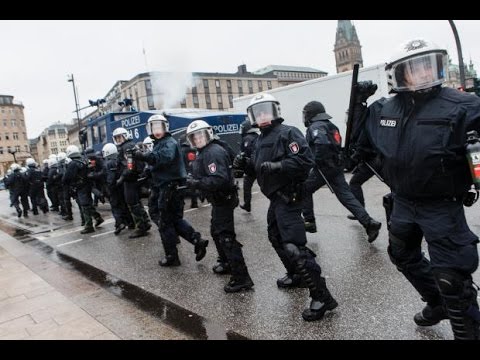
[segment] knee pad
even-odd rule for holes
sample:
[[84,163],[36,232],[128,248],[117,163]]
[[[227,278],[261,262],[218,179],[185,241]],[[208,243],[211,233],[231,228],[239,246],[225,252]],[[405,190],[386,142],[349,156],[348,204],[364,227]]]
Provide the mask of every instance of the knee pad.
[[289,257],[291,261],[296,262],[297,262],[300,260],[301,256],[301,252],[300,250],[295,244],[291,243],[285,243],[283,246],[284,251],[285,251],[287,256]]
[[389,244],[387,248],[387,250],[389,257],[391,261],[397,268],[400,272],[404,272],[406,269],[406,265],[401,263],[401,259],[398,258],[392,249],[392,245],[403,248],[407,247],[405,241],[396,236],[391,232],[389,230]]

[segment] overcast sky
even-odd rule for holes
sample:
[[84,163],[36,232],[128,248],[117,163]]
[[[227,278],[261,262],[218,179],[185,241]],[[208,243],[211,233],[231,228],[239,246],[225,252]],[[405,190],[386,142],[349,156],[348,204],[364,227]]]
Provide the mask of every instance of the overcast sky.
[[[47,126],[57,121],[70,122],[75,108],[72,83],[67,81],[67,74],[74,74],[81,108],[88,105],[88,100],[104,97],[117,80],[129,80],[137,74],[147,71],[235,72],[239,64],[245,63],[250,72],[271,64],[313,67],[327,72],[331,75],[336,73],[333,50],[337,20],[299,21],[192,21],[166,20],[152,21],[1,21],[0,23],[1,45],[2,51],[0,65],[0,94],[12,95],[25,106],[25,115],[29,139],[35,137]],[[387,20],[355,20],[354,24],[362,46],[364,67],[386,62],[391,53],[400,43],[415,37],[424,37],[446,47],[454,62],[458,63],[454,37],[447,20]],[[464,62],[468,64],[471,58],[480,75],[480,20],[459,20],[455,21],[462,45]],[[87,109],[80,114],[86,115]]]

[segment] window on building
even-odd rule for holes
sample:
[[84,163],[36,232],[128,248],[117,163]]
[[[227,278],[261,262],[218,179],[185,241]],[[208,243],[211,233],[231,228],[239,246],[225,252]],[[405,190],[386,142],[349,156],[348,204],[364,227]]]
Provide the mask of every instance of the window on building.
[[23,139],[26,140],[27,140],[27,136],[25,132],[23,132]]
[[238,92],[243,95],[243,87],[242,80],[237,80],[238,88]]
[[145,87],[146,89],[151,90],[152,88],[151,82],[148,78],[146,81],[145,79]]
[[0,132],[0,142],[2,139],[2,134]]
[[212,109],[210,95],[208,94],[207,93],[206,98],[207,109]]
[[248,84],[249,94],[253,94],[253,82],[252,80],[248,80]]
[[11,147],[9,146],[7,146],[7,152],[10,153],[11,151]]
[[148,108],[149,110],[153,110],[155,109],[153,97],[152,95],[148,95],[147,98],[147,102]]
[[16,127],[17,125],[16,119],[11,119],[11,125],[12,127]]
[[268,89],[272,89],[272,82],[271,81],[267,81],[267,87]]
[[6,127],[7,127],[7,121],[5,118],[3,121],[3,126]]
[[185,98],[181,101],[180,106],[181,104],[181,108],[186,108],[186,98]]
[[216,88],[220,88],[220,80],[216,79],[215,82],[215,84]]
[[61,148],[60,150],[61,152],[65,152],[66,148]]
[[56,147],[57,145],[56,141],[51,141],[50,144],[51,147]]
[[9,133],[5,133],[5,140],[9,140],[10,138],[9,137]]
[[51,153],[53,154],[57,154],[58,153],[58,149],[56,148],[51,148]]
[[258,87],[260,92],[264,91],[263,90],[263,84],[261,80],[258,80]]
[[232,88],[232,84],[231,80],[227,80],[227,88],[229,91],[230,93]]
[[4,151],[3,147],[0,147],[0,154],[1,156],[4,152]]
[[20,145],[16,145],[15,148],[16,151],[18,152],[22,151],[20,149]]
[[230,108],[233,108],[233,95],[228,95],[229,103]]
[[198,87],[194,86],[192,88],[192,94],[197,94],[197,88]]
[[209,89],[209,86],[208,79],[204,79],[203,82],[204,89]]
[[13,140],[19,140],[18,133],[19,132],[13,132]]
[[194,108],[199,108],[199,102],[198,95],[194,94],[196,95],[193,95],[193,100]]
[[219,94],[217,96],[217,100],[218,104],[222,104],[223,103],[222,96],[223,95]]

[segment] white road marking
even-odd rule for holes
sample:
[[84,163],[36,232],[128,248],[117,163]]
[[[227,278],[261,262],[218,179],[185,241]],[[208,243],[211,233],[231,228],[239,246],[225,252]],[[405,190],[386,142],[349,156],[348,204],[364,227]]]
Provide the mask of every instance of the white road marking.
[[68,242],[57,245],[57,247],[60,247],[74,243],[76,243],[84,240],[82,239],[78,239],[76,240],[75,240]]
[[100,234],[92,235],[91,237],[93,238],[109,234],[113,233],[115,230],[110,230],[112,231],[108,231]]

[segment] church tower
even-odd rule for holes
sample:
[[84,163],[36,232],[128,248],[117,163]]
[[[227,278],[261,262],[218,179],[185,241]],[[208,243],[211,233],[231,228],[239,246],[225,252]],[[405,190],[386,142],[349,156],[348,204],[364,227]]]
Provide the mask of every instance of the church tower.
[[338,20],[334,50],[336,62],[337,73],[353,70],[354,63],[359,63],[360,67],[363,67],[363,62],[360,43],[356,31],[355,27],[350,20]]

